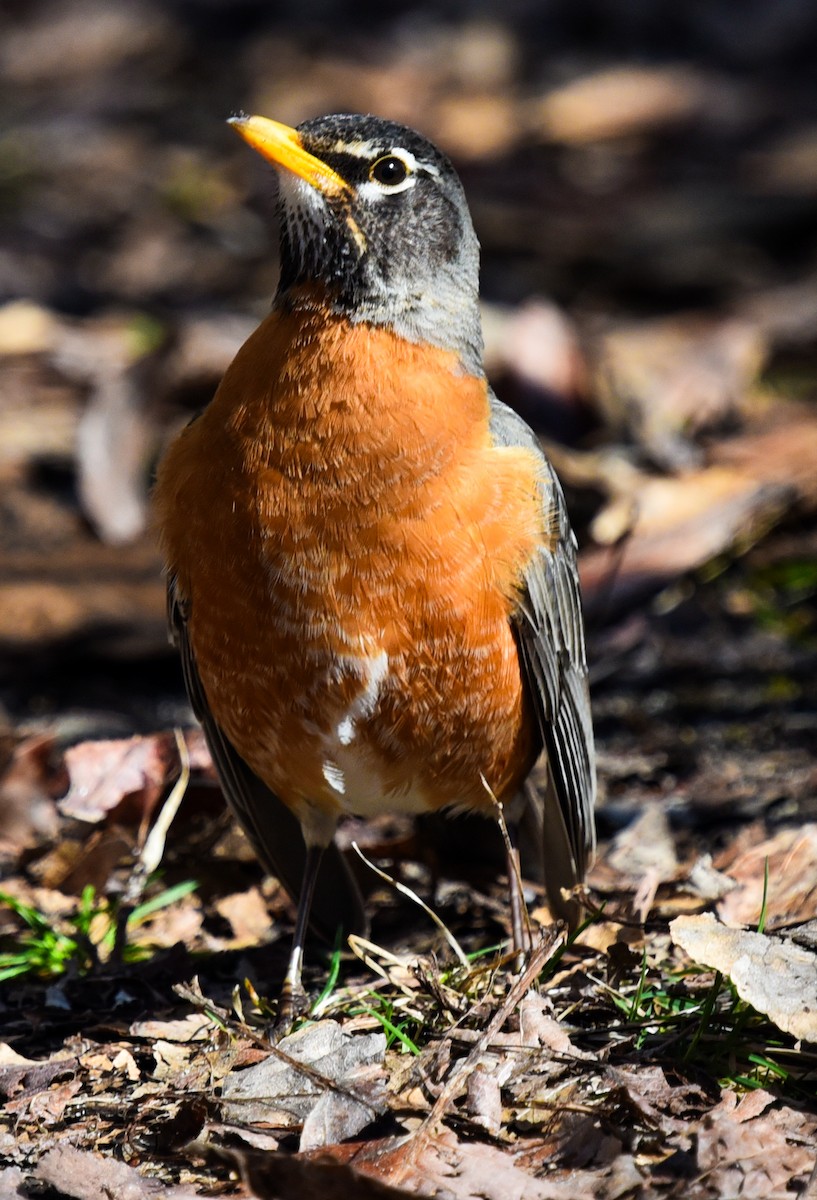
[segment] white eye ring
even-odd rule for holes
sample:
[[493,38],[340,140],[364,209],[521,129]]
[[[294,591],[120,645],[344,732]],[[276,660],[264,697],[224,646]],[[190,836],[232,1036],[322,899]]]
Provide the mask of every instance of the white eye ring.
[[393,185],[382,183],[375,179],[370,178],[358,186],[358,195],[362,198],[372,200],[377,199],[385,195],[393,195],[415,186],[416,178],[417,159],[408,151],[401,148],[393,148],[378,157],[377,162],[385,158],[396,158],[405,165],[407,173],[404,179],[398,183]]

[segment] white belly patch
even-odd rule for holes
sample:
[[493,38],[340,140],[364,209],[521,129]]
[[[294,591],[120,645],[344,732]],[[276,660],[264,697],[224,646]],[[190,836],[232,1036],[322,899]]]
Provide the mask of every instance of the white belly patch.
[[324,739],[322,774],[331,791],[332,798],[342,812],[364,816],[375,815],[386,807],[393,812],[414,813],[423,811],[427,805],[425,794],[410,786],[396,793],[386,789],[379,763],[371,750],[357,740],[357,724],[371,715],[377,704],[381,688],[389,673],[388,653],[384,651],[357,659],[353,668],[362,680],[361,691],[335,723],[333,734]]
[[380,688],[388,674],[389,666],[388,655],[384,649],[380,653],[365,660],[364,686],[360,694],[352,703],[338,722],[336,729],[337,740],[340,745],[347,746],[351,744],[355,737],[357,721],[370,715],[376,705]]

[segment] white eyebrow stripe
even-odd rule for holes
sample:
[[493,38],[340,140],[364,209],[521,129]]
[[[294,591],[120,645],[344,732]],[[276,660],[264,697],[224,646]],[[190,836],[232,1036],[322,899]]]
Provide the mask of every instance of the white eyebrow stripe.
[[[397,145],[384,150],[382,142],[375,142],[368,140],[361,140],[350,142],[338,140],[332,146],[327,153],[343,154],[362,159],[369,158],[393,156],[401,158],[412,171],[421,170],[438,178],[440,174],[439,169],[431,163],[419,161],[413,153]],[[399,189],[390,189],[394,191]]]
[[369,141],[362,141],[346,142],[338,139],[330,148],[329,153],[346,154],[356,157],[364,158],[372,156],[379,152],[380,143],[376,143]]

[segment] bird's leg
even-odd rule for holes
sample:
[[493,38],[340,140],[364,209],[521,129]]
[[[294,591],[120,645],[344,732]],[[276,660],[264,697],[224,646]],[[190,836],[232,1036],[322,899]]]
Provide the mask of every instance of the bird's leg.
[[304,945],[317,875],[324,849],[322,845],[311,845],[307,848],[295,927],[287,969],[279,998],[277,1016],[274,1029],[276,1038],[289,1031],[295,1018],[306,1010],[308,1003],[302,980]]

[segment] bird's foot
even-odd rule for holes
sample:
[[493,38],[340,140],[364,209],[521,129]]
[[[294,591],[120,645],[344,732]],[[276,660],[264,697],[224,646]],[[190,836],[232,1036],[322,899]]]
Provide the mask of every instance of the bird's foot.
[[296,985],[287,979],[284,983],[278,1001],[276,1019],[269,1031],[269,1040],[275,1045],[292,1031],[297,1020],[308,1013],[310,1004],[307,994],[299,980]]

